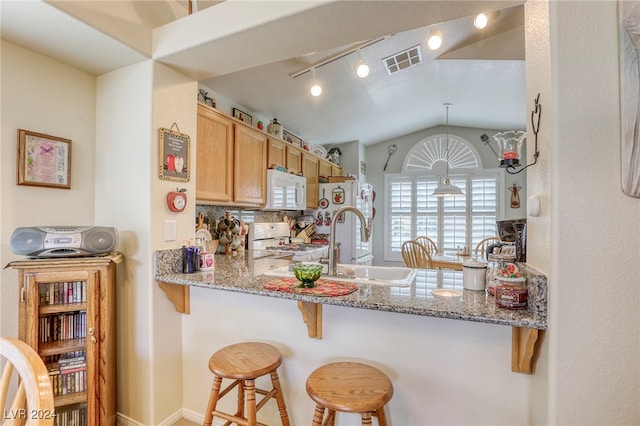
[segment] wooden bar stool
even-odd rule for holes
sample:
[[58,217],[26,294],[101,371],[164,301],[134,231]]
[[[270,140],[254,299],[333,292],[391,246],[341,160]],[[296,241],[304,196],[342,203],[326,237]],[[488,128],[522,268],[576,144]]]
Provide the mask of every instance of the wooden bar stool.
[[[280,414],[282,425],[286,426],[290,425],[283,394],[277,373],[277,368],[282,364],[282,357],[278,349],[269,344],[254,342],[244,342],[224,347],[213,354],[209,361],[209,368],[214,375],[214,379],[204,421],[204,426],[210,426],[215,416],[227,421],[226,425],[233,423],[245,426],[257,426],[257,412],[272,398],[276,399]],[[238,387],[237,411],[233,415],[216,410],[217,402],[236,386]],[[255,379],[266,374],[270,375],[273,388],[269,391],[255,388]],[[235,380],[228,386],[220,392],[223,378]],[[262,400],[256,404],[256,393],[263,395]],[[245,418],[245,402],[247,411]]]
[[[362,425],[372,425],[371,415],[378,417],[378,426],[387,426],[384,407],[393,395],[393,387],[389,378],[381,371],[371,366],[355,362],[338,362],[328,364],[320,367],[311,373],[306,382],[306,390],[310,397],[316,402],[316,406],[312,426],[335,425],[335,419],[336,411],[350,413],[361,413]],[[328,408],[328,415],[324,420],[324,410]]]

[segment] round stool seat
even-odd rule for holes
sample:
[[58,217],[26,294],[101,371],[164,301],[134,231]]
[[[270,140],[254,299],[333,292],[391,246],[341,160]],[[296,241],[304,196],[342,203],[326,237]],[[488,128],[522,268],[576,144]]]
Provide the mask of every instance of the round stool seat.
[[[257,413],[270,399],[274,399],[277,404],[283,426],[290,426],[283,393],[280,384],[277,371],[282,362],[282,356],[277,348],[267,343],[255,342],[244,342],[227,346],[217,351],[210,357],[209,368],[214,375],[213,382],[203,425],[211,426],[215,417],[225,420],[227,425],[232,423],[241,426],[255,426],[262,423],[257,423]],[[235,413],[229,413],[217,409],[218,401],[230,392],[233,388],[237,388],[237,408]],[[257,388],[255,382],[257,378],[266,375],[270,376],[272,386],[270,390]],[[234,381],[222,390],[222,379],[229,379]],[[258,400],[257,396],[262,396],[262,400]]]
[[281,365],[282,361],[282,356],[278,349],[271,345],[266,343],[256,342],[243,342],[224,347],[213,354],[209,361],[209,368],[214,374],[225,378],[234,379],[243,379],[256,378],[269,373]]
[[381,371],[371,366],[354,362],[338,362],[328,364],[320,367],[311,373],[306,382],[306,389],[308,394],[317,404],[330,410],[351,413],[357,413],[374,412],[384,406],[391,398],[393,394],[393,387],[389,378]]

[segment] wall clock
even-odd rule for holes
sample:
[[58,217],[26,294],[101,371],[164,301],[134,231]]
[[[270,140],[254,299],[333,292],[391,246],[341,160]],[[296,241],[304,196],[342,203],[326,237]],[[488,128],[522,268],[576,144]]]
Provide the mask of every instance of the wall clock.
[[168,193],[166,199],[169,210],[173,212],[182,212],[186,207],[187,202],[186,189],[178,189],[177,191],[173,191]]

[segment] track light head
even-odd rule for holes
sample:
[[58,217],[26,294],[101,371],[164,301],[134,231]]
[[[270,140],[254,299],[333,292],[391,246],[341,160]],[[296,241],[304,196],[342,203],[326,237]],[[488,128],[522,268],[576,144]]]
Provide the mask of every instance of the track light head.
[[356,75],[360,78],[365,78],[369,75],[370,71],[369,66],[361,59],[359,59],[355,64],[354,68],[355,68]]
[[487,26],[488,22],[488,16],[483,13],[479,13],[474,19],[474,27],[477,29],[483,29]]
[[443,36],[441,32],[439,31],[435,31],[430,34],[430,35],[427,41],[427,45],[430,50],[436,50],[440,48],[442,44],[443,40]]

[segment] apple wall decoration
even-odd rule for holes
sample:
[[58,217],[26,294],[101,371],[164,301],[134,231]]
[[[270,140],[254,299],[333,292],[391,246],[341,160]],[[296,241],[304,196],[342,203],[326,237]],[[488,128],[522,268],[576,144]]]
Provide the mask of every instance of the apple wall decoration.
[[185,209],[187,202],[186,189],[184,188],[178,189],[177,187],[176,191],[172,191],[168,193],[166,199],[169,210],[173,212],[181,212]]

